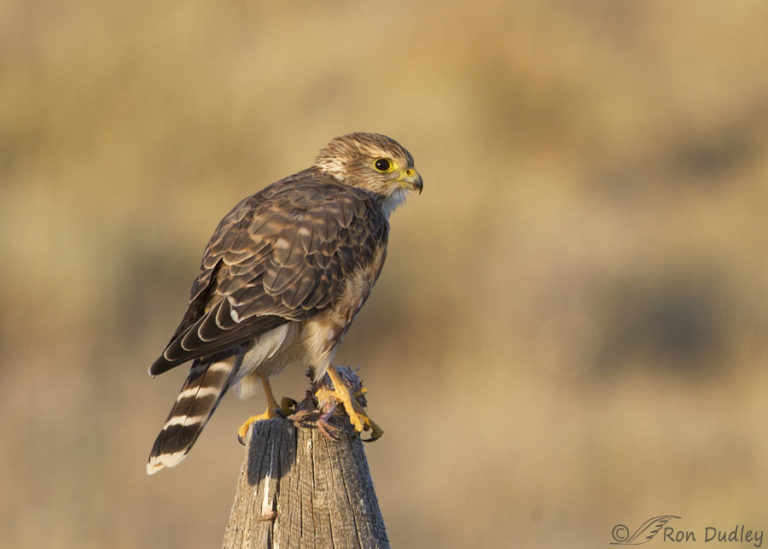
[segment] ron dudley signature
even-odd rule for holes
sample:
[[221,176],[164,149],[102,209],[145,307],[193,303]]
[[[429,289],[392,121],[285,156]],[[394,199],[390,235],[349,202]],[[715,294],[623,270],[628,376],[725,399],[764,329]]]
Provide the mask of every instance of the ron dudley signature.
[[735,526],[732,530],[721,529],[713,526],[706,526],[703,531],[703,538],[697,538],[695,530],[678,530],[668,526],[663,528],[663,536],[662,541],[669,542],[697,541],[697,539],[703,539],[704,542],[735,543],[750,543],[757,547],[761,547],[763,542],[764,530],[749,529],[743,524]]
[[618,524],[611,530],[612,545],[640,545],[652,541],[672,544],[701,541],[705,543],[711,542],[720,544],[727,543],[750,544],[757,548],[761,548],[764,537],[764,530],[752,529],[743,524],[737,524],[731,529],[712,526],[706,526],[697,530],[680,528],[674,523],[669,523],[683,517],[672,515],[661,515],[650,518],[633,531],[623,524]]

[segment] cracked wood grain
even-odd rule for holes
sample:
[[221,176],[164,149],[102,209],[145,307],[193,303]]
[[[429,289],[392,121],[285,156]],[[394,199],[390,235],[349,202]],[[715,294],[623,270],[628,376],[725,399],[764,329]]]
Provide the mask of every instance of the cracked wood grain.
[[389,543],[360,438],[349,428],[340,429],[335,438],[329,438],[308,421],[299,426],[289,419],[279,418],[255,423],[250,430],[246,445],[246,453],[224,539],[223,549],[302,548],[388,548]]

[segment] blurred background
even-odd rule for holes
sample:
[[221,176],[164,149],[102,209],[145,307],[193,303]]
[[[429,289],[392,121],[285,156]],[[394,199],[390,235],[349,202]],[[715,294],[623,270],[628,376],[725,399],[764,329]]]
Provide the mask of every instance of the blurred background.
[[[768,5],[764,2],[564,1],[286,2],[0,1],[0,343],[0,482],[0,529],[5,547],[48,548],[216,547],[221,543],[243,454],[234,432],[244,418],[263,409],[263,398],[225,400],[183,466],[146,477],[147,454],[184,378],[183,368],[151,380],[146,371],[177,326],[207,238],[230,206],[274,180],[307,167],[330,137],[358,130],[388,133],[413,152],[426,189],[393,215],[388,261],[379,284],[337,354],[337,363],[356,366],[369,387],[369,410],[386,434],[366,449],[393,547],[608,547],[615,523],[634,528],[655,514],[679,514],[678,527],[702,531],[707,526],[768,529],[768,397],[768,285]],[[307,384],[302,371],[287,371],[275,383],[278,394],[300,396]]]

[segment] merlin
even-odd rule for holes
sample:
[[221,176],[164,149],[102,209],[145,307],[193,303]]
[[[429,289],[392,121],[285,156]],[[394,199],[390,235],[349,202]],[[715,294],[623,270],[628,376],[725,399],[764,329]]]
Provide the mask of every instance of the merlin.
[[358,433],[373,426],[332,364],[335,352],[348,328],[367,299],[381,271],[386,256],[390,214],[413,189],[421,193],[423,184],[410,153],[394,140],[381,134],[353,133],[332,139],[320,152],[311,167],[283,179],[242,200],[222,219],[205,248],[198,276],[192,284],[188,308],[166,348],[149,370],[152,377],[191,360],[191,369],[152,448],[147,465],[148,474],[176,465],[185,458],[228,389],[235,386],[242,397],[250,395],[261,384],[267,400],[267,411],[246,421],[238,432],[243,438],[251,422],[276,417],[280,409],[269,384],[269,377],[292,365],[314,368],[316,381],[327,373],[334,387],[334,397],[341,403]]

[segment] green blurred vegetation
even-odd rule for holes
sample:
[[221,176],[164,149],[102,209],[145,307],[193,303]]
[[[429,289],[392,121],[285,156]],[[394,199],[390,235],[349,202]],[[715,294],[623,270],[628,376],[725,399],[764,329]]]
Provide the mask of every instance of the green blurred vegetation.
[[[651,515],[681,514],[690,526],[746,522],[765,529],[764,496],[768,486],[766,330],[768,281],[768,3],[743,2],[435,2],[151,2],[109,3],[6,0],[0,4],[0,249],[4,263],[0,280],[0,408],[1,532],[6,547],[213,547],[221,542],[242,454],[234,429],[263,402],[227,398],[185,464],[149,479],[143,472],[147,453],[183,379],[178,370],[151,381],[145,372],[177,325],[204,244],[221,216],[242,197],[308,164],[330,137],[357,130],[387,133],[410,149],[425,180],[425,191],[394,214],[388,262],[378,286],[336,357],[358,367],[370,389],[370,411],[387,433],[366,449],[394,547],[597,547],[608,544],[613,524],[638,525]],[[304,372],[285,372],[275,383],[281,394],[302,394]]]

